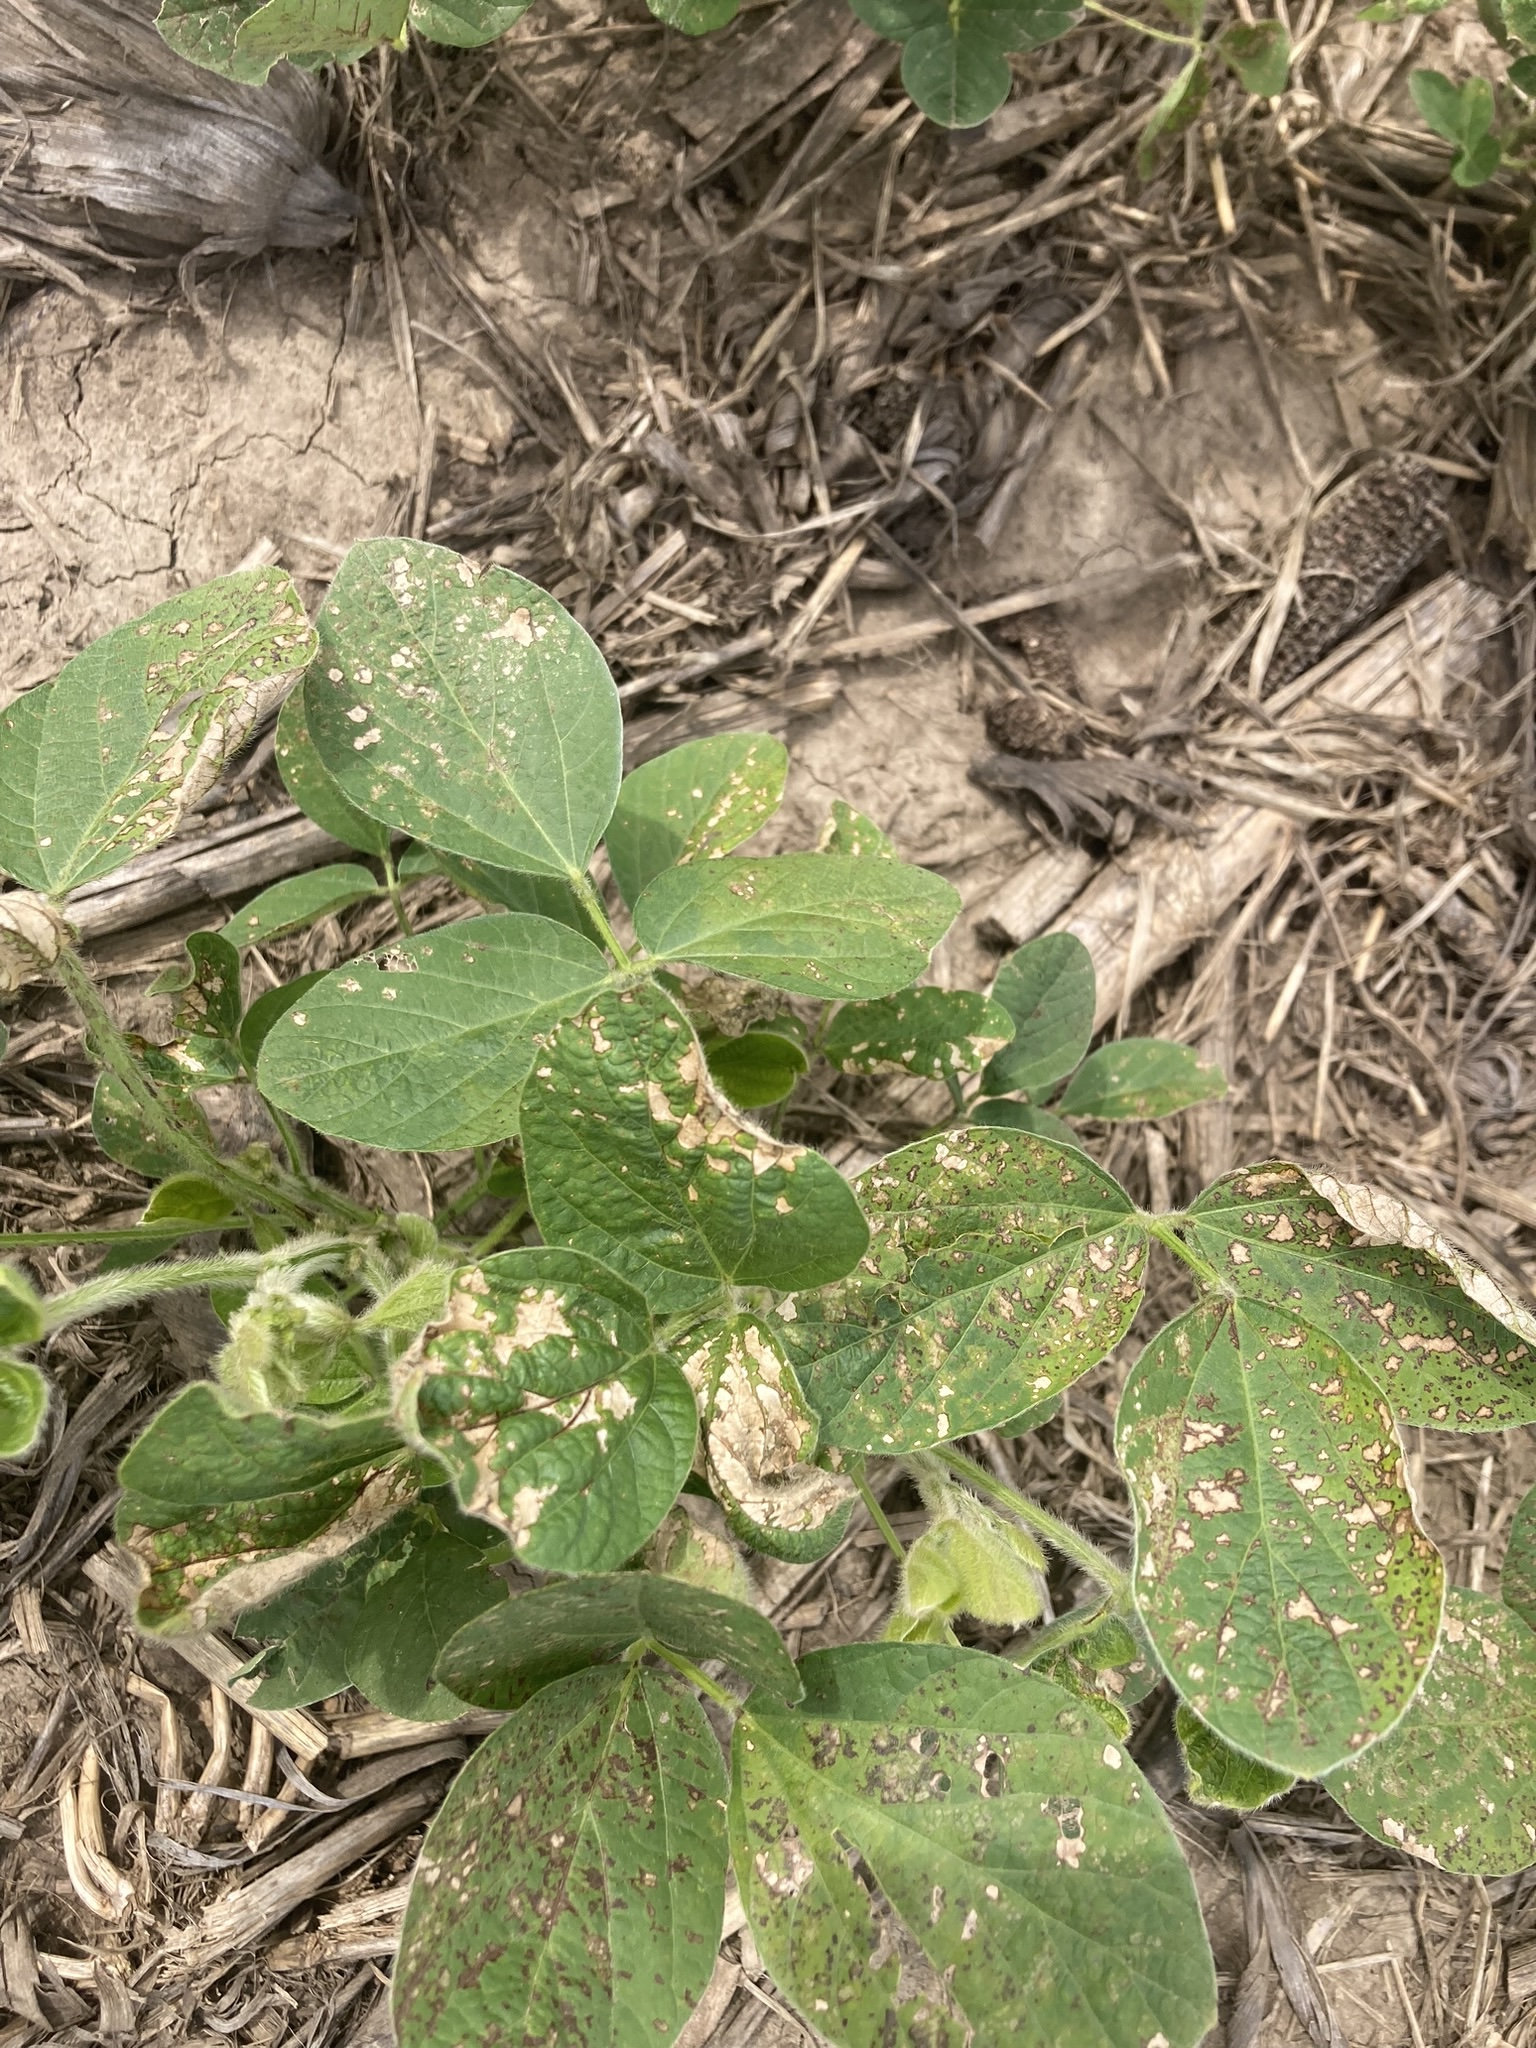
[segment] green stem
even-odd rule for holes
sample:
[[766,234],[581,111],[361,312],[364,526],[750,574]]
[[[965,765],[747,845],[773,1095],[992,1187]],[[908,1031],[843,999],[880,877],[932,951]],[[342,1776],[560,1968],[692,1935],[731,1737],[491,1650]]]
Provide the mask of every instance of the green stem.
[[1082,0],[1082,4],[1089,11],[1146,37],[1194,50],[1200,47],[1196,38],[1159,29],[1120,12],[1098,0]]
[[976,1490],[988,1496],[1077,1565],[1102,1586],[1117,1609],[1128,1610],[1131,1604],[1131,1576],[1084,1536],[1036,1502],[982,1468],[949,1445],[942,1445],[930,1453]]
[[1088,1633],[1107,1611],[1109,1602],[1099,1597],[1080,1604],[1067,1613],[1030,1634],[1010,1661],[1026,1668],[1045,1656],[1072,1644]]
[[945,1079],[957,1114],[963,1118],[967,1117],[968,1111],[963,1088],[958,1076],[951,1072],[946,1074]]
[[413,936],[413,929],[405,906],[397,869],[391,848],[386,847],[381,856],[384,875],[384,885],[392,906],[400,935],[406,938]]
[[1231,1293],[1230,1287],[1216,1269],[1199,1254],[1191,1250],[1180,1237],[1171,1220],[1159,1217],[1143,1216],[1140,1220],[1149,1234],[1162,1244],[1196,1275],[1206,1287],[1217,1293]]
[[486,1256],[497,1248],[509,1233],[527,1220],[528,1212],[525,1207],[508,1213],[471,1247],[468,1254],[471,1259],[478,1259]]
[[686,1658],[665,1647],[653,1639],[647,1639],[642,1647],[670,1665],[687,1681],[732,1715],[738,1714],[742,1703],[716,1682],[708,1677]]
[[267,1102],[266,1107],[279,1133],[291,1170],[296,1177],[307,1178],[303,1153],[298,1139],[296,1127],[287,1114],[274,1103]]
[[849,1466],[849,1472],[875,1525],[900,1565],[905,1565],[905,1550],[886,1516],[880,1503],[867,1481],[864,1460],[861,1458]]
[[[44,1311],[49,1331],[148,1297],[191,1288],[258,1281],[276,1263],[270,1253],[226,1254],[130,1269],[94,1278],[44,1302]],[[353,1249],[347,1240],[319,1237],[292,1241],[285,1248],[284,1265],[293,1259],[324,1260]]]
[[631,956],[619,941],[609,920],[599,892],[586,873],[572,873],[569,878],[574,891],[609,951],[621,966],[628,968],[634,964]]

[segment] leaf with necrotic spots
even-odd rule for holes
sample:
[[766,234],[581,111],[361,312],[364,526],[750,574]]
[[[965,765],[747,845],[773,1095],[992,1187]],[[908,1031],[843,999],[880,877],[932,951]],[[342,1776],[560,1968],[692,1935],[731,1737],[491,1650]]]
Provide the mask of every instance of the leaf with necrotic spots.
[[635,930],[655,960],[692,962],[792,992],[826,999],[882,997],[903,988],[921,974],[960,906],[958,894],[942,877],[902,862],[825,854],[789,854],[764,860],[730,858],[668,869],[653,880],[634,904]]
[[794,1708],[755,1694],[736,1725],[730,1817],[733,1858],[750,1927],[776,1981],[818,2033],[849,2048],[954,2048],[1007,2042],[1021,2048],[1139,2048],[1157,2038],[1172,2048],[1194,2048],[1215,2018],[1214,1975],[1191,1878],[1160,1804],[1130,1758],[1092,1712],[1053,1686],[973,1650],[886,1643],[815,1652],[800,1663],[807,1696]]
[[257,11],[264,0],[163,0],[156,23],[164,40],[181,56],[221,75],[256,84],[265,82],[273,60],[244,58],[237,51],[235,38],[241,23]]
[[614,876],[627,902],[633,904],[651,880],[669,867],[718,858],[744,842],[780,807],[788,764],[788,753],[780,740],[760,734],[729,734],[690,742],[636,768],[625,778],[605,840]]
[[238,27],[235,40],[237,54],[249,60],[274,60],[284,57],[313,62],[349,62],[364,55],[381,41],[397,39],[405,25],[408,0],[269,0]]
[[347,1666],[347,1642],[366,1599],[370,1572],[381,1559],[396,1555],[409,1540],[414,1517],[404,1512],[347,1551],[275,1597],[240,1614],[233,1631],[249,1640],[271,1644],[259,1667],[259,1684],[251,1703],[263,1709],[281,1710],[308,1705],[342,1691],[350,1682]]
[[850,1271],[869,1237],[854,1194],[830,1163],[802,1147],[783,1143],[745,1121],[714,1088],[692,1027],[659,988],[644,984],[606,996],[551,1032],[522,1098],[522,1134],[530,1200],[545,1240],[589,1252],[637,1288],[657,1312],[690,1309],[714,1300],[725,1283],[813,1287]]
[[1007,1011],[975,992],[917,988],[886,999],[842,1005],[834,1018],[822,1046],[826,1057],[845,1073],[910,1072],[941,1080],[979,1071],[1012,1037],[1014,1023]]
[[72,659],[52,682],[28,691],[0,715],[0,866],[25,887],[57,895],[110,871],[169,837],[188,810],[215,782],[227,759],[309,663],[316,639],[291,580],[282,571],[267,569],[233,575],[192,589],[105,635]]
[[1022,1132],[977,1127],[948,1132],[900,1150],[860,1174],[854,1186],[873,1233],[869,1253],[846,1281],[793,1302],[779,1334],[822,1421],[823,1442],[861,1451],[909,1453],[1006,1420],[1083,1375],[1120,1341],[1140,1301],[1147,1240],[1125,1191],[1085,1155]]
[[308,927],[319,919],[383,893],[373,875],[359,865],[348,863],[328,866],[280,881],[247,903],[224,927],[221,936],[236,947],[258,944]]
[[397,1553],[374,1562],[367,1577],[363,1599],[346,1641],[347,1678],[378,1708],[411,1721],[449,1720],[463,1711],[463,1702],[433,1677],[433,1667],[440,1652],[457,1630],[485,1611],[507,1605],[507,1585],[489,1569],[485,1551],[444,1530],[429,1513],[419,1512],[410,1523],[408,1537]]
[[817,844],[817,852],[839,856],[892,859],[896,857],[893,842],[873,821],[841,799],[834,799]]
[[712,1974],[723,1917],[726,1847],[722,1802],[725,1784],[718,1743],[695,1698],[668,1676],[631,1665],[581,1672],[545,1689],[489,1737],[455,1781],[428,1832],[412,1884],[391,1998],[402,2048],[455,2048],[500,2042],[647,2048],[673,2041]]
[[608,1572],[636,1553],[670,1508],[691,1469],[697,1433],[694,1396],[680,1369],[655,1351],[644,1299],[590,1256],[545,1245],[504,1253],[460,1269],[452,1278],[447,1310],[395,1367],[395,1411],[409,1440],[444,1463],[462,1507],[506,1532],[521,1563],[568,1572]]
[[1523,1498],[1511,1524],[1508,1543],[1500,1572],[1499,1597],[1530,1627],[1536,1628],[1536,1489],[1531,1489]]
[[439,1658],[436,1675],[458,1696],[478,1706],[499,1709],[519,1707],[544,1685],[649,1639],[698,1662],[718,1658],[743,1680],[794,1700],[802,1691],[797,1671],[772,1624],[753,1609],[726,1594],[651,1571],[628,1571],[552,1582],[489,1611],[457,1633]]
[[1219,1067],[1202,1061],[1192,1049],[1160,1039],[1123,1039],[1099,1047],[1076,1072],[1057,1106],[1064,1114],[1110,1120],[1156,1119],[1225,1094],[1227,1083]]
[[309,729],[328,769],[352,805],[436,847],[502,868],[570,878],[581,877],[614,807],[621,771],[621,714],[615,685],[594,642],[543,590],[502,568],[478,571],[450,550],[411,540],[385,539],[363,542],[349,552],[320,611],[320,652],[305,685]]
[[531,0],[410,0],[408,19],[410,27],[431,40],[457,47],[477,47],[495,40],[516,23],[527,10]]
[[1484,1876],[1525,1870],[1536,1855],[1536,1636],[1520,1618],[1492,1596],[1450,1588],[1439,1642],[1419,1693],[1398,1726],[1358,1758],[1323,1780],[1328,1789],[1357,1823],[1374,1837],[1447,1870]]
[[305,690],[302,684],[284,700],[275,732],[275,761],[290,796],[310,818],[337,839],[363,853],[380,857],[390,851],[391,827],[359,810],[343,793],[321,757],[310,732]]
[[609,977],[609,965],[588,939],[547,919],[509,913],[470,919],[394,945],[332,972],[275,1021],[262,1043],[258,1072],[262,1092],[274,1103],[321,1131],[394,1150],[439,1150],[494,1142],[516,1132],[520,1099],[537,1051],[532,1035],[579,1009]]
[[1247,1297],[1202,1303],[1154,1337],[1142,1354],[1120,1400],[1117,1447],[1131,1487],[1137,1522],[1135,1600],[1158,1656],[1196,1713],[1236,1749],[1298,1775],[1317,1776],[1385,1732],[1404,1711],[1430,1658],[1438,1629],[1444,1574],[1439,1555],[1415,1525],[1392,1414],[1374,1383],[1329,1336],[1288,1309]]
[[1175,1727],[1187,1774],[1187,1797],[1196,1805],[1245,1812],[1259,1809],[1292,1789],[1295,1776],[1237,1752],[1181,1701],[1176,1710]]
[[1396,1198],[1278,1160],[1230,1174],[1202,1194],[1179,1227],[1189,1241],[1237,1290],[1290,1307],[1327,1332],[1377,1382],[1401,1422],[1468,1431],[1497,1429],[1536,1420],[1536,1316]]

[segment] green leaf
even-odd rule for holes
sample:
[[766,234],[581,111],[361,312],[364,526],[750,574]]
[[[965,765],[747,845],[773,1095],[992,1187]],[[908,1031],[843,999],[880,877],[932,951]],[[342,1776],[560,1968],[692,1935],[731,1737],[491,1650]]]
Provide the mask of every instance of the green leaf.
[[1409,89],[1416,108],[1431,130],[1445,140],[1458,145],[1463,144],[1467,131],[1466,110],[1461,89],[1442,73],[1428,69],[1416,69],[1410,74]]
[[497,39],[515,24],[527,10],[531,0],[410,0],[408,18],[409,26],[430,40],[457,47],[478,47]]
[[0,1459],[17,1459],[30,1451],[40,1435],[49,1404],[48,1384],[40,1369],[29,1362],[13,1358],[0,1358]]
[[351,1683],[347,1661],[348,1642],[366,1599],[370,1574],[380,1560],[397,1553],[408,1540],[414,1517],[401,1513],[342,1555],[324,1564],[284,1592],[239,1616],[233,1631],[244,1638],[272,1643],[260,1667],[260,1682],[251,1704],[273,1712],[309,1705],[342,1691]]
[[275,1023],[325,977],[322,970],[298,976],[291,982],[267,991],[253,1002],[242,1020],[238,1036],[238,1045],[247,1070],[255,1074],[262,1046]]
[[1536,0],[1486,0],[1486,12],[1484,3],[1479,5],[1479,15],[1492,33],[1496,21],[1501,22],[1506,37],[1511,36],[1528,49],[1536,48]]
[[1058,1116],[1030,1105],[1006,1099],[993,1099],[976,1102],[971,1112],[971,1123],[986,1128],[1003,1128],[1027,1132],[1056,1145],[1080,1149],[1077,1133]]
[[705,1041],[706,1063],[715,1082],[738,1108],[749,1109],[765,1106],[785,1098],[808,1069],[807,1055],[795,1039],[771,1030],[757,1030],[730,1037],[715,1034]]
[[874,822],[841,799],[834,799],[817,845],[817,852],[841,857],[896,858],[893,842]]
[[878,1644],[815,1652],[800,1663],[807,1697],[795,1708],[755,1694],[735,1727],[730,1814],[732,1855],[750,1928],[775,1980],[822,2036],[851,2048],[961,2048],[969,2042],[1036,2048],[1141,2048],[1158,2037],[1172,2048],[1194,2048],[1216,2017],[1214,1974],[1190,1874],[1161,1806],[1129,1756],[1091,1712],[1054,1687],[979,1652],[933,1645]]
[[694,1396],[680,1369],[653,1349],[649,1316],[643,1298],[594,1259],[555,1246],[505,1252],[459,1270],[452,1278],[446,1314],[396,1367],[396,1412],[406,1436],[445,1465],[461,1506],[505,1532],[522,1564],[568,1572],[610,1571],[637,1552],[671,1507],[692,1465],[697,1433]]
[[1489,1875],[1514,1873],[1529,1867],[1536,1842],[1536,1637],[1521,1618],[1491,1595],[1448,1589],[1443,1629],[1424,1683],[1397,1726],[1359,1757],[1323,1779],[1328,1791],[1369,1835],[1451,1872]]
[[0,714],[0,866],[24,886],[59,896],[163,842],[217,778],[226,760],[308,663],[316,641],[290,578],[277,569],[239,573],[193,589],[103,636],[69,662],[55,680],[26,692]]
[[0,1262],[0,1348],[26,1346],[40,1341],[47,1328],[42,1300],[26,1276],[16,1266]]
[[1161,1118],[1192,1105],[1226,1095],[1226,1079],[1219,1067],[1202,1061],[1192,1049],[1162,1039],[1121,1039],[1097,1048],[1076,1072],[1056,1107],[1065,1115],[1114,1120]]
[[1247,92],[1258,97],[1277,97],[1287,89],[1291,54],[1290,40],[1284,23],[1269,19],[1253,23],[1231,22],[1223,31],[1216,47]]
[[1528,1626],[1536,1628],[1536,1488],[1526,1493],[1511,1523],[1507,1547],[1500,1573],[1499,1596]]
[[261,7],[264,0],[163,0],[156,23],[164,40],[180,55],[202,67],[246,83],[263,84],[271,68],[272,59],[243,57],[236,48],[236,35],[240,25]]
[[172,1220],[202,1227],[217,1227],[234,1213],[234,1204],[225,1190],[201,1175],[188,1172],[173,1175],[156,1188],[143,1214],[143,1225]]
[[1197,51],[1188,61],[1164,93],[1144,128],[1138,150],[1138,172],[1143,179],[1150,177],[1156,168],[1163,144],[1180,136],[1198,119],[1208,97],[1211,83],[1209,67],[1205,55]]
[[217,932],[194,932],[185,940],[186,961],[164,971],[149,986],[150,995],[172,994],[178,998],[174,1008],[174,1021],[178,1032],[226,1041],[234,1040],[242,1013],[241,968],[237,949]]
[[1062,1395],[1052,1394],[1021,1411],[996,1427],[999,1434],[1008,1437],[1023,1435],[1043,1426],[1055,1417],[1062,1409]]
[[1241,1170],[1212,1185],[1193,1206],[1179,1227],[1191,1246],[1222,1275],[1224,1285],[1295,1310],[1337,1343],[1368,1373],[1402,1422],[1444,1429],[1495,1430],[1536,1420],[1536,1316],[1402,1203],[1385,1193],[1277,1160]]
[[262,892],[224,925],[221,936],[236,946],[260,944],[306,927],[353,904],[384,893],[370,871],[353,864],[337,864],[285,879]]
[[741,1314],[699,1331],[683,1368],[697,1396],[704,1427],[705,1470],[733,1534],[757,1550],[798,1563],[826,1554],[844,1534],[858,1492],[850,1478],[814,1466],[818,1429],[793,1370],[774,1335],[760,1318]]
[[1182,1701],[1176,1709],[1175,1726],[1188,1777],[1187,1796],[1195,1805],[1247,1812],[1261,1808],[1293,1789],[1294,1776],[1234,1750]]
[[991,999],[1008,1013],[1014,1024],[1013,1040],[991,1060],[983,1075],[982,1088],[988,1095],[1043,1091],[1073,1071],[1086,1053],[1093,1029],[1097,980],[1091,955],[1078,937],[1064,933],[1046,935],[1022,945],[1000,965]]
[[1007,97],[1012,82],[1007,53],[1035,47],[1065,33],[1079,17],[1079,8],[1053,0],[851,0],[856,14],[877,32],[903,42],[902,84],[914,102],[937,123],[950,128],[970,127],[985,121]]
[[637,1288],[656,1312],[690,1309],[713,1301],[726,1283],[812,1288],[851,1270],[869,1238],[853,1192],[829,1162],[802,1147],[783,1143],[746,1122],[713,1087],[692,1027],[657,987],[643,984],[606,997],[552,1032],[523,1096],[522,1135],[530,1201],[544,1239],[590,1253]]
[[941,1080],[979,1071],[1013,1036],[1013,1020],[1004,1008],[976,993],[919,987],[882,1000],[842,1005],[832,1022],[822,1048],[829,1061],[846,1073],[910,1072]]
[[777,810],[782,799],[788,764],[787,750],[779,740],[765,735],[733,734],[690,742],[639,767],[625,777],[605,839],[615,880],[632,906],[647,885],[667,868],[720,857],[745,841]]
[[503,908],[546,918],[569,927],[595,943],[601,943],[600,933],[569,882],[563,878],[522,873],[423,848],[418,850],[430,865],[423,870],[442,873],[466,895]]
[[589,940],[549,920],[510,913],[470,919],[380,950],[333,972],[272,1024],[261,1050],[258,1083],[268,1099],[321,1131],[394,1150],[443,1150],[496,1142],[517,1130],[520,1097],[537,1052],[533,1038],[579,1008],[609,979],[609,965]]
[[335,838],[365,854],[382,857],[391,850],[390,826],[362,812],[346,797],[322,759],[311,734],[307,707],[306,684],[291,690],[279,715],[275,738],[275,759],[288,793],[301,810]]
[[603,2048],[654,2048],[675,2039],[712,1974],[722,1925],[725,1879],[724,1776],[717,1740],[694,1696],[669,1677],[634,1665],[583,1672],[547,1688],[487,1739],[454,1782],[425,1839],[406,1912],[392,1995],[396,2030],[406,2048],[463,2048],[471,2042],[603,2044]]
[[156,1415],[122,1460],[118,1476],[125,1490],[186,1507],[257,1501],[273,1495],[314,1487],[350,1470],[375,1465],[400,1452],[399,1434],[386,1418],[327,1421],[309,1415],[243,1414],[212,1384],[200,1381],[180,1390]]
[[433,1678],[433,1667],[441,1650],[456,1631],[489,1609],[507,1605],[507,1585],[489,1569],[484,1551],[433,1525],[436,1519],[424,1514],[416,1519],[402,1554],[375,1562],[345,1647],[348,1678],[377,1708],[412,1721],[450,1720],[463,1712],[463,1702]]
[[[1508,81],[1527,98],[1536,97],[1536,57],[1524,56],[1511,63],[1508,72]],[[1536,20],[1533,20],[1533,31],[1536,31]]]
[[656,18],[690,36],[700,35],[722,28],[735,18],[742,0],[646,0],[650,11]]
[[721,1660],[742,1679],[792,1700],[801,1696],[800,1678],[772,1624],[741,1601],[677,1578],[646,1571],[627,1571],[604,1576],[552,1581],[461,1628],[438,1660],[438,1678],[461,1698],[478,1706],[500,1709],[522,1706],[542,1686],[649,1639],[695,1661]]
[[1392,1414],[1370,1380],[1330,1338],[1287,1309],[1247,1298],[1201,1303],[1152,1339],[1133,1370],[1120,1402],[1117,1448],[1130,1485],[1137,1521],[1135,1599],[1158,1656],[1193,1710],[1233,1747],[1300,1776],[1316,1776],[1383,1733],[1400,1716],[1429,1661],[1438,1626],[1444,1573],[1439,1555],[1416,1527]]
[[236,52],[249,60],[291,58],[298,61],[345,62],[365,55],[379,42],[399,39],[405,25],[408,0],[270,0],[240,24],[236,37]]
[[546,593],[503,568],[475,569],[452,551],[409,539],[379,539],[355,545],[343,562],[319,616],[320,653],[305,683],[307,713],[316,745],[344,794],[363,811],[442,849],[504,868],[570,878],[581,877],[614,808],[621,771],[621,713],[615,685],[593,641]]
[[1149,1646],[1119,1616],[1107,1614],[1071,1642],[1034,1654],[1028,1646],[1013,1653],[1010,1661],[1059,1686],[1093,1708],[1124,1740],[1131,1730],[1129,1709],[1145,1699],[1162,1678]]
[[1474,188],[1486,182],[1496,174],[1503,162],[1503,149],[1498,136],[1486,134],[1467,144],[1458,154],[1452,165],[1451,175],[1454,183],[1463,188]]
[[[97,1076],[92,1096],[91,1127],[96,1143],[109,1158],[150,1180],[159,1181],[181,1170],[182,1157],[143,1131],[143,1113],[109,1072]],[[190,1133],[212,1148],[212,1136],[202,1112],[194,1102],[161,1096],[162,1107],[177,1122],[187,1126]]]
[[669,869],[652,881],[633,906],[636,934],[657,962],[689,961],[790,991],[825,999],[881,997],[903,988],[922,972],[959,908],[958,894],[945,879],[902,862],[817,854],[791,854],[760,861],[731,858]]
[[854,1184],[873,1232],[869,1254],[843,1283],[797,1298],[780,1336],[822,1421],[823,1441],[859,1451],[910,1453],[1001,1422],[1074,1381],[1115,1347],[1139,1305],[1147,1242],[1128,1195],[1085,1155],[1024,1134],[972,1127],[928,1138],[869,1167]]

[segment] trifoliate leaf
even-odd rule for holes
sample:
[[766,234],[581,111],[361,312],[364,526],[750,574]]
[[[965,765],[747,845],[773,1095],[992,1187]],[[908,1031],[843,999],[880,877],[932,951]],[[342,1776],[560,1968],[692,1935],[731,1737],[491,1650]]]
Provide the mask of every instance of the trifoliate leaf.
[[180,55],[202,67],[246,83],[264,84],[273,59],[242,56],[235,45],[238,27],[264,4],[264,0],[163,0],[156,23],[164,40]]
[[781,741],[765,735],[731,734],[690,742],[636,768],[624,779],[605,840],[614,876],[628,903],[633,904],[648,884],[668,867],[718,858],[744,842],[777,810],[782,799],[788,763],[788,753]]
[[40,1435],[49,1400],[48,1385],[41,1371],[29,1361],[0,1357],[0,1459],[20,1458],[31,1450]]
[[1180,136],[1199,118],[1210,92],[1211,78],[1209,64],[1204,53],[1197,51],[1188,61],[1165,91],[1144,128],[1138,150],[1137,165],[1141,178],[1149,178],[1156,168],[1164,145]]
[[1030,1644],[1011,1650],[1010,1661],[1054,1683],[1092,1707],[1124,1740],[1132,1727],[1128,1709],[1143,1701],[1163,1676],[1146,1641],[1117,1615],[1107,1614],[1069,1642],[1052,1649],[1048,1644],[1037,1652]]
[[378,42],[397,40],[406,24],[407,0],[269,0],[239,26],[235,38],[237,55],[251,61],[287,57],[300,62],[348,62],[367,54]]
[[979,1071],[1012,1037],[1013,1021],[1005,1009],[975,992],[919,988],[877,1001],[843,1004],[833,1019],[822,1046],[827,1059],[844,1072],[865,1074],[907,1072],[941,1080]]
[[1117,1120],[1158,1118],[1226,1094],[1226,1078],[1218,1066],[1202,1061],[1192,1049],[1162,1039],[1120,1039],[1097,1049],[1078,1069],[1056,1107],[1065,1115]]
[[1254,23],[1230,22],[1222,33],[1216,47],[1245,90],[1258,97],[1274,98],[1287,89],[1291,54],[1290,38],[1282,21],[1270,19]]
[[1039,1093],[1072,1072],[1085,1055],[1093,1030],[1097,982],[1092,957],[1080,939],[1064,933],[1044,935],[1021,946],[1002,963],[993,986],[991,999],[1008,1013],[1014,1024],[1013,1040],[990,1061],[981,1084],[986,1094]]
[[173,1175],[156,1188],[145,1208],[142,1220],[144,1224],[168,1221],[184,1222],[206,1228],[217,1227],[234,1214],[234,1203],[224,1189],[202,1175],[190,1172]]
[[[157,1137],[145,1133],[143,1111],[110,1073],[99,1073],[92,1094],[91,1129],[97,1144],[108,1157],[150,1180],[159,1181],[181,1170],[183,1158]],[[212,1150],[212,1136],[203,1113],[193,1100],[168,1097],[162,1091],[161,1104],[169,1118],[187,1128],[188,1134]]]
[[339,864],[285,879],[264,891],[246,905],[223,927],[222,936],[237,947],[261,943],[308,927],[319,919],[383,893],[371,872],[354,864]]
[[272,1026],[325,976],[319,971],[297,977],[294,981],[267,991],[253,1002],[241,1022],[238,1038],[238,1045],[247,1070],[255,1073],[261,1049]]
[[1293,1775],[1235,1751],[1182,1701],[1176,1709],[1175,1726],[1188,1777],[1187,1796],[1195,1805],[1247,1812],[1261,1808],[1290,1790],[1296,1781]]
[[[564,925],[599,944],[602,937],[568,879],[495,867],[429,848],[419,848],[410,859],[421,873],[437,872],[447,877],[468,896],[498,907],[542,917]],[[400,871],[405,876],[404,862]]]

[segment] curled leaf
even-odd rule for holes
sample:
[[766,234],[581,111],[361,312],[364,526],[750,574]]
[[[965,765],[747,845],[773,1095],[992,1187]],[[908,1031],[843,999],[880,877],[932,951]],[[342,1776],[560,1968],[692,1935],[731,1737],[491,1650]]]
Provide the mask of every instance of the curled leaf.
[[1188,1777],[1187,1796],[1196,1805],[1246,1812],[1261,1808],[1290,1790],[1295,1782],[1294,1776],[1234,1750],[1182,1701],[1176,1709],[1175,1726]]
[[16,890],[0,895],[0,996],[9,996],[46,973],[73,938],[72,930],[62,913],[42,896],[28,890]]
[[48,1384],[39,1368],[25,1360],[0,1356],[0,1459],[21,1458],[34,1446],[41,1432],[49,1401]]

